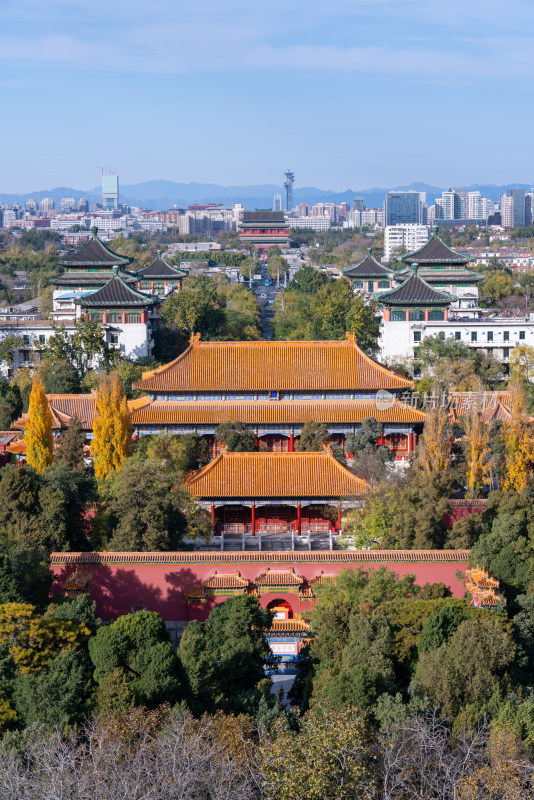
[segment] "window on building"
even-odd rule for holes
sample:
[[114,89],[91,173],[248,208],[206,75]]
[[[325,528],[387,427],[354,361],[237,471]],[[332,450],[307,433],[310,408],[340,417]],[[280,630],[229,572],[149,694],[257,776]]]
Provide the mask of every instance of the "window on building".
[[45,344],[46,340],[46,339],[45,335],[41,335],[43,334],[39,335],[39,343],[41,344]]
[[379,281],[378,282],[378,289],[388,289],[390,286],[390,282],[386,280],[381,280]]
[[524,330],[520,330],[519,333],[519,339],[521,340],[525,340],[526,336],[526,332]]
[[394,322],[395,321],[406,321],[406,312],[402,310],[393,310],[392,312],[391,310],[390,320]]
[[133,324],[138,324],[142,322],[142,315],[139,313],[130,313],[126,314],[126,323]]
[[461,333],[460,331],[456,331],[454,335],[456,340],[461,340]]
[[444,331],[440,331],[438,334],[438,338],[441,340],[444,340],[445,338],[445,333]]
[[368,281],[368,290],[371,294],[374,290],[374,282],[372,281]]
[[493,342],[493,331],[488,331],[487,336],[487,341],[489,342]]
[[122,312],[108,312],[107,317],[107,321],[112,324],[115,323],[122,323]]
[[472,331],[471,334],[471,342],[476,342],[477,340],[477,331]]
[[486,348],[486,350],[487,354],[491,356],[492,354],[493,356],[493,348]]
[[421,331],[414,331],[413,336],[414,343],[415,342],[421,342]]
[[444,311],[440,309],[433,309],[428,312],[428,321],[444,321],[445,317]]
[[425,312],[419,309],[414,309],[409,311],[409,317],[410,321],[424,321],[425,319]]
[[110,335],[110,344],[115,346],[119,344],[119,336],[117,333],[113,333],[111,334]]
[[30,341],[30,339],[29,335],[23,335],[23,342],[25,345],[29,345]]
[[509,358],[510,352],[510,348],[503,348],[503,358]]
[[504,331],[503,335],[503,339],[505,342],[509,341],[509,331]]
[[363,287],[363,282],[358,280],[354,280],[352,283],[353,288],[362,289]]

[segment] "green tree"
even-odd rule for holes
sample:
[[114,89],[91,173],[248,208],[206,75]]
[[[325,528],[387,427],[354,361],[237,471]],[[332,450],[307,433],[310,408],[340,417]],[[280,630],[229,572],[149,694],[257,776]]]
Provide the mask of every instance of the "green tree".
[[237,421],[233,422],[223,423],[217,426],[215,430],[215,436],[217,442],[224,443],[225,448],[230,452],[252,452],[258,450],[253,432],[242,422]]
[[313,296],[322,288],[333,283],[333,279],[328,276],[326,272],[317,269],[311,266],[306,266],[301,268],[295,273],[293,278],[288,285],[287,289],[303,294]]
[[502,299],[516,293],[516,284],[514,279],[506,272],[502,272],[495,270],[491,270],[479,284],[479,295],[481,304],[488,307],[494,306]]
[[37,518],[40,530],[40,545],[49,550],[84,550],[88,548],[88,539],[84,514],[87,503],[94,500],[96,496],[96,488],[93,480],[64,463],[58,463],[49,467],[41,476],[38,497],[38,508],[40,512]]
[[109,528],[109,549],[116,551],[142,551],[175,550],[180,549],[184,536],[193,534],[186,515],[192,514],[191,500],[182,490],[175,490],[175,479],[173,475],[162,472],[160,467],[155,463],[139,464],[133,459],[125,465],[121,473],[117,474],[108,490],[111,497],[107,505],[107,516]]
[[49,394],[63,394],[76,393],[80,391],[80,381],[78,372],[74,366],[67,361],[45,361],[40,370],[40,375],[45,385],[46,392]]
[[415,549],[440,549],[447,545],[447,532],[443,517],[449,507],[448,499],[451,491],[450,479],[445,472],[433,472],[428,474],[417,472],[411,484],[398,490],[395,505],[395,512],[389,532],[382,541],[382,546],[386,548]]
[[62,432],[56,447],[55,458],[56,463],[63,464],[71,470],[84,474],[85,470],[84,457],[84,453],[85,433],[78,418],[72,418],[66,430]]
[[449,640],[451,635],[456,631],[463,619],[462,609],[451,605],[445,605],[431,614],[422,631],[418,646],[419,653],[423,653],[432,649],[436,649]]
[[166,325],[173,324],[183,331],[190,335],[199,333],[204,340],[217,339],[221,328],[226,320],[222,304],[217,292],[217,287],[214,281],[205,276],[186,279],[183,288],[179,293],[173,293],[164,303],[161,310],[161,315]]
[[16,384],[11,384],[4,378],[0,376],[0,430],[10,430],[11,424],[22,413],[23,406],[19,388]]
[[319,423],[309,420],[302,426],[300,435],[295,444],[296,451],[313,452],[318,452],[323,450],[323,445],[327,444],[331,441],[331,436],[325,423]]
[[14,705],[20,721],[26,726],[39,723],[51,729],[57,726],[63,728],[80,723],[90,710],[93,688],[91,663],[84,649],[73,648],[56,656],[45,667],[35,674],[20,674],[15,678],[14,697]]
[[413,691],[419,696],[427,698],[433,703],[440,707],[445,717],[452,720],[468,705],[474,704],[480,707],[494,695],[498,695],[507,689],[509,681],[508,671],[515,657],[515,648],[508,625],[492,611],[476,618],[463,621],[447,642],[422,654],[419,660],[413,682]]
[[211,611],[207,621],[187,628],[181,640],[179,655],[190,684],[192,708],[198,713],[219,709],[240,713],[256,710],[261,697],[266,697],[260,685],[265,682],[265,665],[270,659],[270,650],[265,637],[265,632],[271,625],[271,613],[261,608],[256,598],[248,595],[231,598]]
[[386,446],[377,444],[378,440],[382,438],[383,434],[383,425],[374,418],[370,417],[363,420],[360,428],[353,434],[347,436],[345,443],[345,450],[350,453],[354,453],[356,460],[363,454],[375,453],[384,461],[390,461],[393,457],[391,451]]
[[0,604],[11,603],[20,603],[23,599],[20,593],[12,563],[7,553],[4,552],[0,554]]
[[174,703],[183,698],[184,685],[179,662],[173,648],[163,619],[155,612],[142,611],[120,617],[109,625],[101,628],[89,642],[89,651],[94,667],[94,679],[101,688],[111,673],[126,682],[132,693],[136,704],[153,708],[164,702]]
[[8,334],[0,340],[0,362],[6,363],[7,365],[12,366],[14,362],[15,357],[24,346],[24,341],[22,337]]

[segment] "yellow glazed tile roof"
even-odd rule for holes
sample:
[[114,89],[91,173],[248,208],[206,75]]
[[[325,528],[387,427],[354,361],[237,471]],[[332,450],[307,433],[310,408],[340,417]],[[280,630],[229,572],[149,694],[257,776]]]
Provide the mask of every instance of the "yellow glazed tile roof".
[[219,573],[216,571],[212,571],[212,573],[206,578],[202,580],[201,585],[207,588],[248,588],[249,584],[249,580],[242,577],[239,571],[232,573]]
[[224,452],[203,468],[193,473],[185,484],[185,488],[195,497],[215,498],[242,497],[262,498],[275,497],[352,497],[364,494],[370,489],[367,482],[355,476],[335,459],[327,448],[324,452],[308,453],[267,453],[263,452],[245,453],[230,453]]
[[217,392],[234,391],[250,392],[276,390],[284,391],[366,390],[411,388],[412,383],[372,360],[358,347],[354,336],[348,333],[344,341],[308,341],[201,342],[198,335],[193,337],[187,350],[174,361],[155,370],[143,374],[143,380],[135,384],[136,388],[146,391],[176,391],[180,392],[209,391]]
[[396,400],[390,408],[378,408],[374,400],[324,400],[310,401],[298,400],[234,402],[197,402],[193,403],[180,401],[171,402],[151,401],[148,397],[129,402],[133,425],[218,425],[225,422],[239,421],[248,424],[302,424],[310,420],[320,423],[361,423],[365,418],[373,417],[383,423],[423,423],[426,415],[421,411]]
[[303,584],[305,578],[295,573],[294,568],[280,569],[271,569],[270,567],[266,567],[263,572],[258,575],[254,582],[258,586],[299,586]]

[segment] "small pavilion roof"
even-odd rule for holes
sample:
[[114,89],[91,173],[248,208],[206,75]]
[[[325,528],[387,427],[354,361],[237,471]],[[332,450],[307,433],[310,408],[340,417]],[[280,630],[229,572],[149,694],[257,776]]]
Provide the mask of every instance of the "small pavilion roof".
[[133,425],[206,425],[215,426],[228,422],[242,422],[248,425],[281,424],[279,425],[302,424],[308,421],[323,423],[360,423],[365,419],[372,417],[383,423],[424,423],[426,416],[422,411],[396,400],[386,407],[377,404],[375,400],[303,400],[214,402],[154,401],[147,396],[129,402]]
[[96,267],[101,266],[109,269],[114,266],[125,266],[131,263],[132,259],[115,253],[108,248],[97,236],[98,229],[93,227],[93,238],[83,247],[76,253],[70,256],[65,256],[60,259],[60,263],[66,267],[72,267],[81,266],[85,267],[94,266]]
[[76,300],[75,302],[85,308],[120,307],[135,307],[139,308],[151,306],[159,302],[159,298],[139,291],[130,287],[119,275],[113,275],[104,286],[96,291]]
[[301,586],[304,582],[304,577],[296,573],[294,567],[278,567],[272,568],[267,566],[262,573],[255,578],[254,583],[258,586],[262,587],[269,586]]
[[377,300],[387,306],[408,306],[412,305],[417,306],[421,305],[430,306],[434,305],[439,306],[448,305],[456,299],[448,293],[439,290],[433,287],[414,272],[411,276],[404,281],[401,285],[376,295]]
[[150,392],[189,392],[200,391],[215,392],[296,391],[309,390],[326,391],[394,389],[410,388],[413,383],[374,361],[357,346],[355,336],[347,333],[346,339],[341,341],[269,341],[233,342],[201,342],[199,335],[192,336],[188,349],[172,362],[157,369],[143,374],[143,379],[135,384],[136,388]]
[[[50,409],[52,418],[52,430],[61,430],[66,429],[74,418],[79,419],[83,429],[88,430],[92,430],[96,407],[96,393],[94,390],[89,394],[46,394]],[[24,428],[29,418],[29,414],[25,413],[11,425],[15,428]]]
[[430,240],[415,252],[406,255],[402,257],[402,261],[409,265],[416,263],[422,266],[428,265],[433,266],[442,264],[464,266],[469,263],[469,259],[463,255],[454,251],[450,248],[434,233]]
[[367,482],[356,477],[336,460],[328,448],[321,452],[269,453],[265,452],[239,453],[224,452],[203,468],[191,474],[184,486],[194,496],[200,498],[252,498],[311,497],[332,498],[360,496],[370,491]]
[[171,279],[180,280],[184,278],[189,274],[187,270],[182,269],[169,263],[163,259],[160,252],[155,260],[146,267],[138,271],[138,276],[143,279]]
[[371,248],[368,248],[367,255],[363,260],[342,270],[342,274],[349,278],[360,279],[393,279],[394,271],[380,264],[371,254]]

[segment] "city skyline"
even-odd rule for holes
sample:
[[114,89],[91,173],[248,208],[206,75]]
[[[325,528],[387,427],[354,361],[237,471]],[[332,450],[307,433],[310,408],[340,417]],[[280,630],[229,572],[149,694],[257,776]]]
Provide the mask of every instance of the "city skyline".
[[[337,3],[334,11],[316,1],[288,6],[277,1],[257,9],[237,0],[222,5],[206,0],[191,6],[154,0],[148,18],[145,4],[118,1],[111,5],[98,0],[89,6],[65,1],[5,0],[0,10],[0,87],[6,124],[2,130],[2,192],[30,192],[47,185],[95,186],[100,163],[118,164],[123,184],[160,178],[226,184],[280,183],[280,174],[289,164],[299,179],[307,175],[306,185],[328,185],[338,192],[350,186],[399,186],[418,179],[437,185],[517,182],[524,176],[532,112],[524,101],[534,57],[528,32],[534,21],[534,7],[523,0],[507,3],[453,0],[443,9],[415,0],[359,0]],[[514,148],[505,147],[494,131],[514,113]],[[478,136],[469,135],[469,126],[477,126]]]

